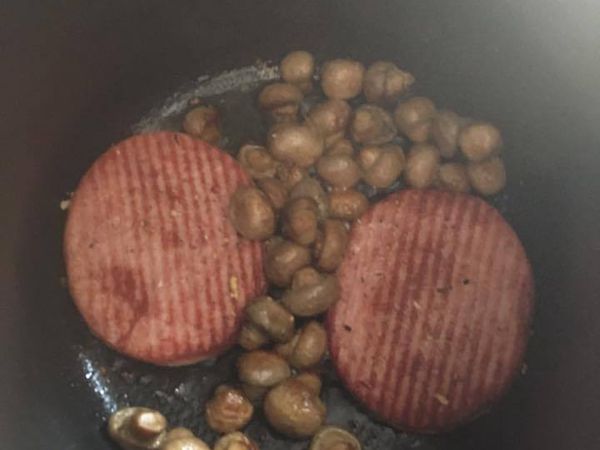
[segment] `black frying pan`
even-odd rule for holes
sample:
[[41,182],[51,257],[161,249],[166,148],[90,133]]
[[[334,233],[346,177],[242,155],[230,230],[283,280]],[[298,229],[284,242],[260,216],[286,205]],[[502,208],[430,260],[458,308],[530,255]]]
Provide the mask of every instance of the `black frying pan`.
[[[214,364],[178,369],[159,369],[120,358],[89,335],[60,281],[64,274],[60,247],[64,215],[58,205],[93,160],[108,146],[131,133],[131,126],[171,93],[191,88],[196,77],[251,64],[259,57],[277,59],[291,48],[309,48],[320,57],[351,56],[367,62],[382,58],[395,59],[418,76],[420,92],[468,116],[483,117],[499,125],[509,146],[505,154],[510,179],[505,198],[505,214],[524,242],[536,273],[538,304],[525,373],[499,405],[473,423],[445,436],[425,437],[396,433],[371,421],[338,386],[331,374],[326,391],[332,422],[353,428],[369,449],[600,449],[600,349],[600,207],[600,54],[600,6],[591,1],[534,0],[481,2],[413,1],[282,2],[109,0],[101,2],[4,2],[0,7],[0,96],[2,100],[0,184],[2,220],[0,328],[3,361],[0,367],[0,447],[19,449],[110,449],[103,422],[112,402],[158,406],[174,422],[190,426],[208,440],[213,437],[200,420],[203,400],[220,380],[231,376],[231,354]],[[269,433],[259,420],[248,429],[265,450],[304,447]]]

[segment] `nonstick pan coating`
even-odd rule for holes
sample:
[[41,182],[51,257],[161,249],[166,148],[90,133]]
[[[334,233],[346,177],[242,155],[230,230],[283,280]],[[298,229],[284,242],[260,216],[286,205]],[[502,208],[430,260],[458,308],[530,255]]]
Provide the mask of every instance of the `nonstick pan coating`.
[[[497,123],[504,132],[509,179],[504,211],[529,252],[536,276],[537,309],[525,373],[502,402],[472,424],[442,437],[406,436],[372,422],[332,380],[326,394],[333,421],[353,427],[370,449],[596,449],[600,444],[600,386],[600,313],[598,268],[600,264],[600,176],[600,133],[597,124],[600,114],[598,5],[583,0],[572,2],[529,0],[518,2],[373,1],[323,2],[147,1],[107,2],[64,2],[55,5],[7,1],[0,6],[0,49],[4,69],[0,71],[2,159],[1,174],[2,248],[0,338],[4,359],[0,369],[0,442],[3,448],[112,449],[103,432],[105,414],[111,407],[109,391],[118,402],[146,403],[163,408],[172,420],[196,426],[203,399],[220,380],[230,375],[231,354],[214,364],[181,369],[158,369],[126,360],[105,349],[87,331],[60,281],[64,274],[60,245],[64,216],[58,205],[93,160],[108,146],[131,133],[131,126],[175,91],[185,92],[196,85],[197,76],[253,65],[257,58],[276,60],[291,48],[308,48],[320,57],[351,56],[366,62],[389,57],[416,74],[419,92],[431,96],[441,106]],[[257,423],[249,429],[266,450],[292,447]]]

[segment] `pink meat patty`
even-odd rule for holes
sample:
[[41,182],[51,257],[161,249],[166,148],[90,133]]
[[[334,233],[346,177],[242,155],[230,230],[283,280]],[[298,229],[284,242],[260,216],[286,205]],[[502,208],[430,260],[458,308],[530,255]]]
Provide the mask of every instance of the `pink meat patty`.
[[249,241],[239,237],[227,218],[229,197],[240,186],[250,184],[250,180],[233,158],[218,149],[180,133],[160,132],[134,136],[112,147],[95,162],[82,179],[70,205],[64,240],[64,249],[70,290],[76,305],[92,332],[112,348],[134,358],[161,365],[178,365],[192,363],[217,354],[234,342],[246,302],[264,292],[266,285],[263,273],[263,251],[260,243]]
[[353,227],[347,253],[338,273],[341,290],[340,301],[329,311],[328,322],[331,355],[337,370],[345,385],[371,412],[393,427],[421,432],[445,431],[473,418],[504,393],[520,368],[528,334],[533,301],[533,283],[531,269],[522,245],[512,229],[495,209],[476,197],[437,191],[406,190],[390,196],[370,209]]

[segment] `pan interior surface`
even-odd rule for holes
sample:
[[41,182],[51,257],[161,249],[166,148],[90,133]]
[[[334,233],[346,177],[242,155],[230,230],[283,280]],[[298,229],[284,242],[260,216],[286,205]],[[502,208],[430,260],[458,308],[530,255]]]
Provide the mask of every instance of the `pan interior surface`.
[[[134,132],[155,129],[175,129],[192,96],[206,98],[224,107],[226,150],[235,150],[243,138],[262,135],[260,120],[253,110],[254,87],[276,76],[270,66],[255,60],[276,61],[289,50],[307,48],[321,61],[334,57],[352,57],[368,63],[389,58],[416,75],[416,92],[431,97],[439,107],[495,122],[504,133],[509,187],[496,203],[519,235],[529,255],[536,277],[537,309],[523,375],[499,404],[471,424],[441,436],[419,436],[396,432],[368,418],[328,372],[324,398],[329,408],[329,423],[347,426],[359,436],[366,449],[522,449],[532,450],[593,449],[599,446],[600,376],[600,303],[596,301],[600,290],[600,201],[600,127],[600,100],[598,43],[600,39],[600,7],[584,0],[570,2],[527,0],[520,2],[447,2],[436,0],[321,2],[266,1],[247,5],[228,1],[107,1],[99,3],[71,2],[55,5],[9,1],[0,6],[0,42],[6,70],[0,72],[0,88],[5,106],[0,128],[4,162],[0,165],[1,207],[3,213],[0,334],[4,359],[0,372],[0,441],[5,449],[80,448],[99,450],[114,448],[104,432],[106,415],[123,404],[141,404],[162,409],[172,423],[190,426],[210,443],[216,437],[203,425],[203,403],[220,381],[233,378],[234,352],[218,360],[184,368],[158,368],[119,357],[90,335],[65,289],[61,244],[65,213],[59,206],[94,159],[112,144]],[[264,450],[307,448],[307,443],[289,441],[270,432],[262,420],[255,420],[248,430]],[[226,117],[251,117],[242,123]]]

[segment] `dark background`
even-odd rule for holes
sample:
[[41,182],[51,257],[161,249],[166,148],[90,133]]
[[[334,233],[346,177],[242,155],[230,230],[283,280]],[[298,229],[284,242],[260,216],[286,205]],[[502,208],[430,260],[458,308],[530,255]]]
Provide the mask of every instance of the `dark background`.
[[257,58],[278,58],[291,49],[306,48],[321,56],[352,56],[367,62],[384,57],[394,59],[417,76],[420,92],[432,96],[441,107],[455,107],[461,114],[488,118],[503,130],[507,147],[509,219],[524,242],[536,273],[537,311],[527,360],[528,371],[494,412],[435,443],[436,448],[558,450],[600,448],[600,63],[600,4],[592,0],[398,1],[208,1],[107,0],[101,1],[3,1],[0,7],[0,351],[0,447],[18,449],[109,449],[99,431],[98,400],[87,384],[76,382],[81,369],[70,348],[89,337],[58,280],[63,274],[60,250],[63,215],[57,205],[101,150],[129,134],[131,125],[175,90],[199,76],[254,63]]

